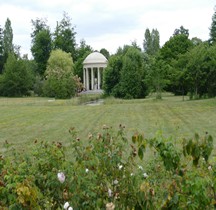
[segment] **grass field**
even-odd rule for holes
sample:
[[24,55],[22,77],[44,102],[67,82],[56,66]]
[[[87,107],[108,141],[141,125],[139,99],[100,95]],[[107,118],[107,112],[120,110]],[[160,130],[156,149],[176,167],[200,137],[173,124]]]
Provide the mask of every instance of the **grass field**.
[[92,106],[88,105],[80,105],[77,98],[69,100],[56,100],[45,98],[0,98],[0,152],[4,152],[3,145],[6,140],[17,148],[28,148],[29,144],[37,139],[42,140],[68,142],[70,136],[68,131],[70,127],[75,127],[79,133],[81,139],[86,138],[90,132],[99,132],[104,124],[111,126],[115,129],[118,129],[118,125],[122,124],[126,126],[126,130],[129,136],[137,131],[141,132],[147,137],[153,137],[158,130],[162,130],[165,136],[173,136],[173,139],[177,141],[182,137],[192,137],[196,132],[203,136],[207,132],[212,135],[216,140],[216,99],[211,99],[191,101],[187,100],[183,101],[181,97],[165,96],[163,99],[158,101],[152,98],[133,100],[105,99],[104,104]]

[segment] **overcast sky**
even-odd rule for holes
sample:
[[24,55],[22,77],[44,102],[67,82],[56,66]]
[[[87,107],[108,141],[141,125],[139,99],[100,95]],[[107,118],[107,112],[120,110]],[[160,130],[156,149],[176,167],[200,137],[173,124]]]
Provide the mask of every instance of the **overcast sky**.
[[160,45],[162,46],[172,35],[175,29],[182,25],[189,30],[190,38],[197,37],[203,40],[209,39],[209,30],[212,20],[212,16],[214,12],[215,0],[120,0],[49,0],[0,0],[0,24],[3,28],[7,17],[11,20],[14,38],[13,43],[21,46],[21,54],[30,53],[31,40],[30,36],[32,28],[31,19],[42,18],[47,18],[48,24],[53,32],[56,26],[56,22],[62,19],[64,10],[72,19],[72,23],[75,27],[77,33],[76,38],[78,44],[81,39],[85,39],[86,43],[90,45],[95,51],[105,47],[111,53],[115,53],[117,48],[126,44],[131,44],[135,39],[141,48],[146,28],[152,29],[156,27],[160,34]]

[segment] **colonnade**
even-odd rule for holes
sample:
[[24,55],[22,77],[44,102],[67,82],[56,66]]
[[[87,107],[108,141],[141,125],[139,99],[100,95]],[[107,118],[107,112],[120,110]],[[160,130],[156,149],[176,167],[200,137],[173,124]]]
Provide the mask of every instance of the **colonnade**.
[[100,90],[101,88],[102,75],[103,67],[90,67],[88,68],[83,68],[83,84],[86,91],[91,90]]

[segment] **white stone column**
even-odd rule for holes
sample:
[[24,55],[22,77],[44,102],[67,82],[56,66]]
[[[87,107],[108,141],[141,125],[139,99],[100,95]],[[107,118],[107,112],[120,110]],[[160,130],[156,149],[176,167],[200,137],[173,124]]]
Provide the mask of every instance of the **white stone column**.
[[87,87],[86,85],[86,90],[89,90],[89,70],[90,69],[86,68],[86,83]]
[[95,89],[94,88],[94,73],[93,75],[94,71],[93,73],[93,68],[91,68],[91,90]]
[[97,70],[97,74],[98,78],[97,77],[98,85],[98,91],[100,89],[101,77],[100,72],[100,68],[98,66]]
[[83,68],[83,84],[85,91],[87,89],[86,86],[86,70],[87,69]]

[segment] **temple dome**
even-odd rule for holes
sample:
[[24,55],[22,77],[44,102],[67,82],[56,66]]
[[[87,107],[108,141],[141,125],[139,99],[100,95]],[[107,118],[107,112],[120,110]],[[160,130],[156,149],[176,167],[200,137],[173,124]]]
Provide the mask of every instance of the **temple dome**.
[[90,54],[85,58],[85,60],[83,62],[84,65],[93,64],[107,64],[107,60],[104,55],[98,52],[94,52]]

